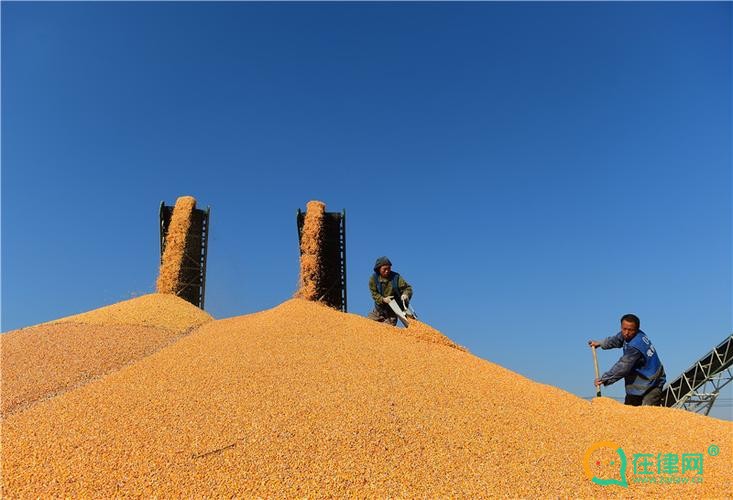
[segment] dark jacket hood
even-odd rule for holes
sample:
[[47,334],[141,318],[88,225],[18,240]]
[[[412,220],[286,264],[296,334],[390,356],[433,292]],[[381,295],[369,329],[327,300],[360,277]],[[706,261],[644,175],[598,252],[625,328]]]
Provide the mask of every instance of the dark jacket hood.
[[392,265],[391,261],[385,256],[382,256],[377,259],[373,268],[375,272],[378,272],[380,267],[384,265]]

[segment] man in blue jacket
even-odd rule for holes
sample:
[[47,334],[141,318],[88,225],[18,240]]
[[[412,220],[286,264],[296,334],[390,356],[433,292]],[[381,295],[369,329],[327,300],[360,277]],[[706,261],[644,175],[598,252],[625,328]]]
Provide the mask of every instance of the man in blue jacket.
[[626,314],[621,319],[621,331],[617,334],[598,341],[588,340],[590,346],[604,349],[623,348],[623,356],[606,372],[599,378],[595,379],[595,386],[612,384],[622,378],[625,379],[626,396],[625,405],[637,406],[644,405],[657,406],[661,405],[662,395],[662,389],[666,381],[665,372],[655,348],[644,332],[640,330],[640,321],[638,317],[632,314]]

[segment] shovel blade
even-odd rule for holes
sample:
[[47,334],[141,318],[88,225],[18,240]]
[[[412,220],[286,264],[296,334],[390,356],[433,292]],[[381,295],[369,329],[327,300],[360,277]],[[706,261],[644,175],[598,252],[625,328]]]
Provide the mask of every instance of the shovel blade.
[[397,316],[404,325],[406,327],[410,325],[405,314],[394,299],[389,302],[389,306]]

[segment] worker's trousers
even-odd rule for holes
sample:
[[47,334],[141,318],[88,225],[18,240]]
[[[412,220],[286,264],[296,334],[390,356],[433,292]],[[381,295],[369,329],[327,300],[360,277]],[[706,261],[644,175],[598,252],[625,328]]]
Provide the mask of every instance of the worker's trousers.
[[627,394],[625,400],[625,405],[636,406],[661,406],[662,400],[662,392],[661,387],[657,386],[649,390],[643,395],[633,395]]
[[397,317],[392,309],[386,306],[375,306],[375,308],[368,314],[367,318],[380,322],[384,322],[393,325],[391,326],[396,326],[397,322]]

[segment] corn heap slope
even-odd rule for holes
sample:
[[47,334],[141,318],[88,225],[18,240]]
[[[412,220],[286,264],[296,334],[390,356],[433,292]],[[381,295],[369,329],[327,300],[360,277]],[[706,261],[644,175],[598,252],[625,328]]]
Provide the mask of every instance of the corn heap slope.
[[64,318],[44,324],[8,332],[0,336],[2,394],[0,407],[4,416],[46,399],[87,383],[150,354],[173,342],[196,327],[213,319],[208,314],[180,298],[163,294],[150,294],[85,313]]
[[[486,497],[502,495],[518,497],[622,495],[626,497],[730,497],[731,423],[666,408],[628,408],[603,398],[590,403],[558,389],[534,382],[443,342],[424,341],[443,336],[424,324],[426,338],[411,336],[408,332],[300,299],[292,299],[269,311],[205,323],[180,341],[106,377],[10,416],[3,422],[3,491],[8,497],[148,495],[167,496],[444,496]],[[679,485],[629,485],[629,489],[594,485],[582,472],[583,452],[596,441],[615,441],[629,453],[702,452],[712,443],[720,444],[720,456],[705,456],[704,483]]]

